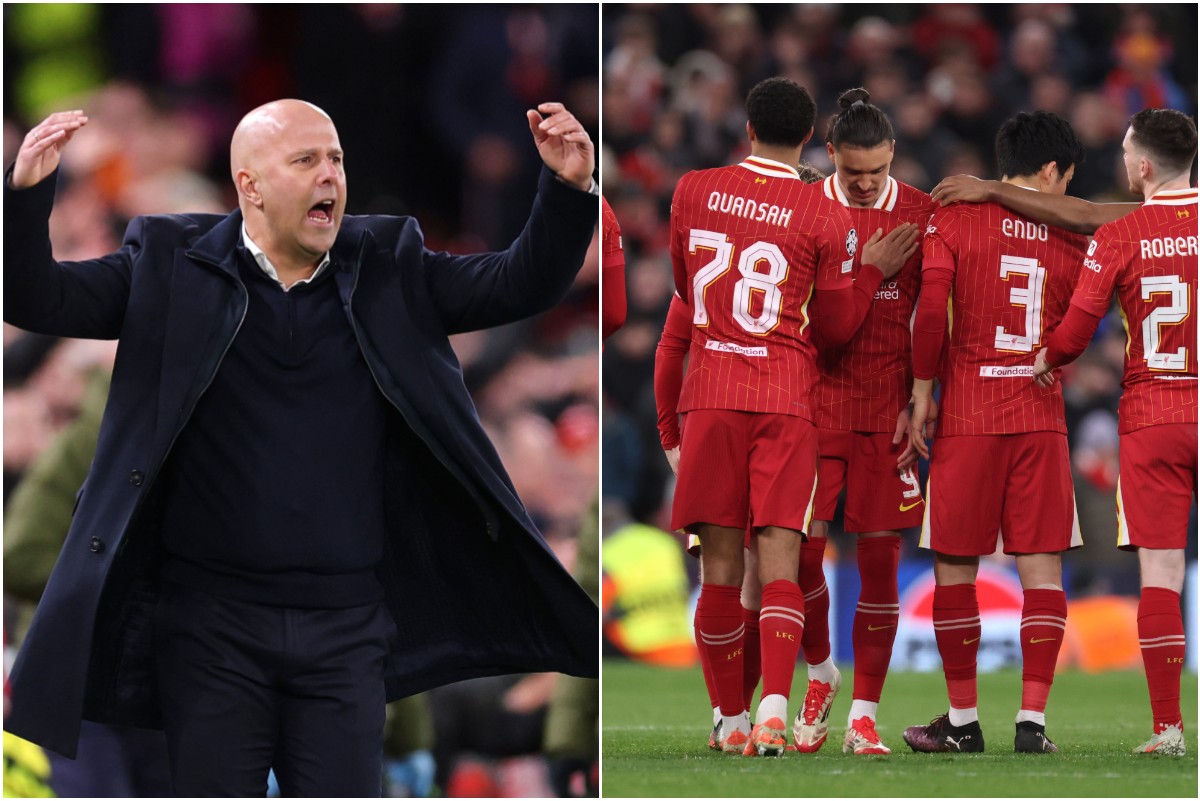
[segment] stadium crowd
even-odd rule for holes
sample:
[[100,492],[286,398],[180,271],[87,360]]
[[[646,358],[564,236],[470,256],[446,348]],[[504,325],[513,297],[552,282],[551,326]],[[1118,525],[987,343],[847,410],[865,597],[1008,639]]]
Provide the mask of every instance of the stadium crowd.
[[[429,248],[461,253],[505,248],[520,231],[532,202],[541,161],[530,144],[524,110],[549,97],[572,107],[595,141],[600,137],[595,6],[424,7],[395,4],[328,7],[46,4],[4,7],[4,162],[11,165],[26,129],[53,109],[85,108],[91,123],[64,156],[50,229],[55,258],[75,261],[115,251],[128,221],[139,213],[226,212],[236,206],[226,150],[233,127],[246,111],[276,97],[302,97],[329,111],[347,154],[348,213],[412,214],[420,221]],[[453,343],[482,420],[531,515],[564,564],[573,564],[577,538],[598,481],[598,246],[594,244],[569,298],[545,316],[499,329],[456,336]],[[451,686],[425,696],[438,713],[405,711],[389,737],[392,792],[429,795],[433,779],[442,794],[518,796],[553,793],[541,728],[554,683],[550,675],[484,681],[478,689]],[[6,506],[24,476],[88,405],[89,387],[106,384],[116,344],[35,336],[4,326],[4,494]],[[36,575],[9,582],[5,586],[35,585],[19,599],[5,595],[5,643],[18,640],[27,616],[21,607],[40,596]],[[476,736],[480,730],[508,732],[505,738]],[[582,793],[586,774],[568,789]],[[399,763],[417,749],[424,758]]]
[[[1018,111],[1042,109],[1069,119],[1087,153],[1067,192],[1090,200],[1131,202],[1121,156],[1121,141],[1131,115],[1145,107],[1169,107],[1193,114],[1196,108],[1196,51],[1194,6],[1031,4],[994,5],[949,3],[872,6],[828,4],[639,6],[606,4],[603,9],[604,193],[621,224],[627,267],[628,321],[607,343],[604,355],[604,484],[607,534],[633,518],[668,529],[672,476],[658,439],[653,392],[654,354],[673,289],[667,243],[671,196],[683,172],[737,163],[749,152],[744,130],[746,92],[760,80],[776,74],[807,86],[818,105],[817,129],[802,158],[826,175],[833,171],[823,146],[826,126],[841,92],[861,85],[896,124],[892,177],[928,192],[945,176],[962,173],[997,179],[992,143],[1001,122]],[[1092,544],[1067,559],[1068,595],[1137,594],[1137,565],[1108,545],[1116,540],[1117,411],[1124,355],[1124,332],[1115,308],[1105,319],[1085,355],[1063,373],[1067,423],[1081,529]],[[923,559],[914,528],[904,534],[903,557]],[[1192,535],[1187,558],[1195,560],[1196,546]]]

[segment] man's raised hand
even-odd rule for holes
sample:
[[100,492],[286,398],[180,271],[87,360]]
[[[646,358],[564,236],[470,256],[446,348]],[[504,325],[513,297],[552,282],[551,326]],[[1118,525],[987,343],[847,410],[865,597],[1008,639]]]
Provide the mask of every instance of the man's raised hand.
[[29,131],[22,143],[17,155],[10,183],[14,189],[24,189],[34,186],[57,169],[63,148],[80,128],[87,124],[88,118],[81,109],[52,114]]
[[540,103],[536,110],[527,110],[527,120],[536,145],[543,162],[563,181],[584,191],[591,189],[595,160],[594,145],[581,124],[560,102]]

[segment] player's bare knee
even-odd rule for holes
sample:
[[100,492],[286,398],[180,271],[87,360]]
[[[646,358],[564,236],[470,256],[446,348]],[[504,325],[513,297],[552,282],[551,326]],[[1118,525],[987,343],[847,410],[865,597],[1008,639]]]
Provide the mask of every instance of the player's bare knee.
[[1016,556],[1016,564],[1023,590],[1038,589],[1048,589],[1061,590],[1062,576],[1061,553],[1043,553],[1041,554],[1020,554]]
[[701,525],[698,532],[701,540],[701,566],[705,583],[726,586],[741,586],[744,574],[743,533],[740,529],[719,526]]
[[1180,549],[1153,549],[1144,547],[1138,549],[1138,553],[1142,587],[1159,587],[1181,593],[1183,587],[1185,568],[1184,552]]
[[758,574],[763,587],[774,581],[782,580],[798,582],[799,558],[802,539],[798,531],[774,527],[766,527],[759,534],[759,565]]
[[938,586],[945,586],[961,584],[975,584],[979,563],[978,557],[968,556],[957,556],[935,553],[935,581]]

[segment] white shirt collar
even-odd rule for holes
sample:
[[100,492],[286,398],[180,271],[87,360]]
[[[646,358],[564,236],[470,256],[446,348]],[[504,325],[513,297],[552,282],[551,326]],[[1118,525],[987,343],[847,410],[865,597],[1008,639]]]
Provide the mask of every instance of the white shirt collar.
[[[241,231],[245,246],[249,251],[264,274],[278,283],[285,292],[290,289],[280,279],[277,271],[265,253],[249,236],[244,221],[241,227]],[[308,278],[297,281],[292,286],[310,283],[320,275],[331,262],[330,254],[327,252],[313,274]]]
[[752,155],[745,158],[739,165],[761,175],[799,180],[799,173],[795,167],[774,160]]
[[[889,175],[881,193],[871,208],[890,212],[894,210],[899,195],[898,182]],[[851,203],[838,182],[836,172],[826,178],[824,182],[824,192],[826,197],[837,202],[846,207],[851,207]]]

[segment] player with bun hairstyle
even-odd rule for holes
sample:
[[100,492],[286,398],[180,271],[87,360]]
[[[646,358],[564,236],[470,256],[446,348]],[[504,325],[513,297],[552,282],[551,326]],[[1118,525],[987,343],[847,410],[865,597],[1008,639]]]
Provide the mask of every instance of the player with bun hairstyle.
[[894,150],[894,129],[886,113],[872,104],[867,90],[858,87],[840,95],[839,111],[830,122],[825,144],[836,171],[823,182],[824,195],[848,210],[858,231],[906,232],[910,242],[896,274],[887,276],[868,264],[857,268],[858,299],[869,306],[861,327],[844,348],[820,350],[817,416],[820,462],[816,503],[808,540],[802,546],[800,581],[807,609],[803,646],[809,674],[808,692],[794,723],[794,737],[799,752],[820,750],[828,734],[828,717],[842,678],[831,658],[828,620],[829,596],[823,569],[826,535],[842,488],[846,489],[845,530],[857,534],[857,559],[862,587],[853,628],[855,688],[842,750],[856,754],[890,754],[875,730],[875,718],[898,624],[898,591],[899,529],[920,525],[923,503],[913,466],[897,467],[907,426],[911,371],[909,323],[919,290],[921,266],[920,236],[935,206],[928,195],[889,176]]
[[[811,138],[816,109],[806,89],[782,77],[757,83],[746,98],[747,132],[752,154],[735,166],[689,172],[677,184],[671,210],[671,255],[677,293],[686,301],[692,323],[689,369],[680,396],[679,411],[686,412],[671,526],[700,534],[704,578],[696,616],[697,640],[709,653],[722,719],[723,751],[780,756],[785,748],[788,698],[804,624],[804,601],[796,581],[796,564],[815,489],[817,448],[814,420],[817,339],[834,347],[844,344],[861,325],[859,288],[853,278],[859,239],[846,211],[800,180],[796,167],[804,144]],[[763,691],[751,730],[743,693],[744,609],[741,604],[745,531],[750,527],[759,550],[758,573],[762,587],[760,633]],[[877,234],[865,243],[862,261],[892,272],[900,237]]]

